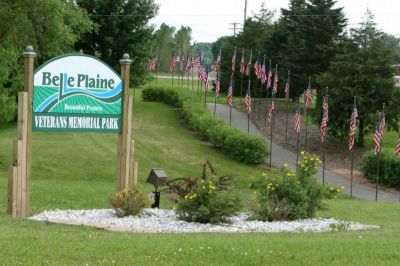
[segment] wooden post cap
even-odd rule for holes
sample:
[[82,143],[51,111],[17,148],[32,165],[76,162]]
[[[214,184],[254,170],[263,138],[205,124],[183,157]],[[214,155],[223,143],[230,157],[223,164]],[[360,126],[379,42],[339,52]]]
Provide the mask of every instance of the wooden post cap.
[[24,53],[23,52],[24,57],[34,57],[36,56],[36,52],[35,54],[33,47],[29,45],[29,46],[26,47]]
[[123,53],[122,59],[119,60],[120,64],[126,64],[130,65],[132,62],[132,61],[129,56],[129,54],[125,53],[124,55]]

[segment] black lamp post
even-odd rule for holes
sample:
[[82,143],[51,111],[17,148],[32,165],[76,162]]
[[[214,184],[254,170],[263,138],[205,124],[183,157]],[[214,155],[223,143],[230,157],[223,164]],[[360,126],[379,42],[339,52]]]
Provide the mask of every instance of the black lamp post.
[[158,186],[163,185],[164,185],[167,178],[167,176],[164,170],[162,169],[157,168],[153,168],[150,172],[146,182],[154,185],[155,189],[153,192],[154,196],[154,202],[151,206],[151,208],[159,208],[160,202],[160,193],[158,190]]

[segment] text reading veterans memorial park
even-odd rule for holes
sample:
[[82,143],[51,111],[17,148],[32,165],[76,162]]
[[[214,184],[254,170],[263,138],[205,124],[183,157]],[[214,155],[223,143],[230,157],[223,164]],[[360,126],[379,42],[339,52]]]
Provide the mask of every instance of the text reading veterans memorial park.
[[68,131],[86,131],[121,132],[121,109],[122,83],[121,77],[117,74],[107,65],[93,57],[81,54],[71,54],[55,58],[46,63],[36,71],[34,77],[33,100],[33,118],[32,123],[33,130],[38,130],[55,131],[59,130]]

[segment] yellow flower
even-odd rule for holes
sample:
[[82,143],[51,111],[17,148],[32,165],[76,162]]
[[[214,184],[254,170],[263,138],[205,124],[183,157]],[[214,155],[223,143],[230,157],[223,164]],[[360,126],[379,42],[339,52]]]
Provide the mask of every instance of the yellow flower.
[[304,151],[301,151],[301,152],[302,157],[305,153]]
[[266,173],[262,173],[262,176],[267,176],[267,174]]
[[340,188],[336,188],[338,189],[335,191],[340,192]]
[[283,166],[287,168],[288,166],[288,164],[286,162]]

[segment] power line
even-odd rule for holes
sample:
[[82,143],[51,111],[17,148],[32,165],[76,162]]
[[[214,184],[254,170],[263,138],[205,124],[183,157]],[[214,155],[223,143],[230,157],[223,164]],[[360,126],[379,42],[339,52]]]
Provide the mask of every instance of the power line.
[[229,28],[229,29],[233,30],[234,34],[235,37],[236,35],[236,31],[242,29],[241,27],[237,27],[237,26],[242,24],[235,22],[232,23],[229,23],[229,25],[233,25],[233,27]]

